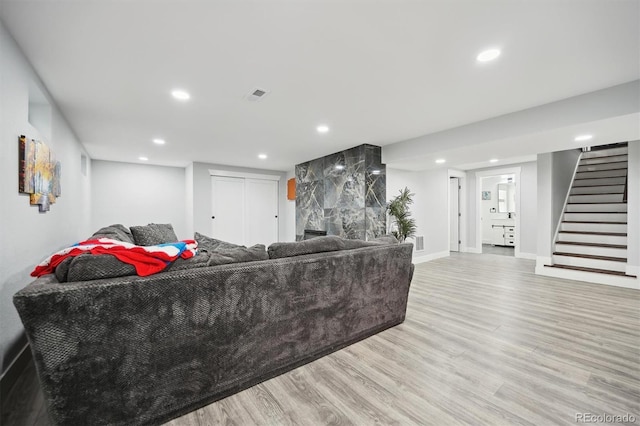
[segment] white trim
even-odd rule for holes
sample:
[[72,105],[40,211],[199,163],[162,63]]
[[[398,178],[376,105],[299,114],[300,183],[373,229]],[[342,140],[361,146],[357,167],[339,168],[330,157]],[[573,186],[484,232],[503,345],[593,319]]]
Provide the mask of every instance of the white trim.
[[533,253],[519,252],[515,257],[524,259],[533,260],[537,260],[537,255]]
[[419,256],[415,256],[415,252],[412,262],[415,264],[427,262],[433,260],[450,256],[450,252],[448,251],[443,251],[441,252],[431,253],[431,254]]
[[479,251],[476,247],[464,247],[464,251],[470,253],[480,254],[483,252]]
[[[467,251],[464,245],[467,243],[466,236],[467,238],[467,173],[463,171],[452,169],[448,169],[448,176],[447,183],[453,177],[459,178],[459,184],[460,188],[459,193],[459,211],[460,215],[459,224],[459,251],[463,252]],[[450,199],[450,186],[448,186],[447,196],[448,210],[448,230],[451,230]],[[447,233],[447,242],[446,247],[450,247],[449,233]]]
[[242,178],[257,179],[278,181],[282,178],[280,175],[257,174],[246,172],[239,172],[223,170],[208,169],[210,176],[231,177]]
[[640,290],[640,279],[631,277],[604,274],[581,271],[570,270],[559,268],[540,266],[537,265],[534,272],[538,275],[585,282]]
[[485,177],[509,174],[513,174],[516,189],[515,200],[516,204],[515,221],[515,247],[514,254],[516,258],[520,257],[520,240],[521,226],[520,222],[521,212],[520,200],[521,196],[521,167],[512,167],[510,168],[490,169],[488,170],[475,172],[476,178],[476,192],[475,201],[476,219],[476,249],[478,253],[482,253],[482,225],[481,220],[482,192],[482,178]]
[[632,275],[638,277],[640,277],[640,268],[639,266],[629,265],[627,263],[625,273],[628,275]]

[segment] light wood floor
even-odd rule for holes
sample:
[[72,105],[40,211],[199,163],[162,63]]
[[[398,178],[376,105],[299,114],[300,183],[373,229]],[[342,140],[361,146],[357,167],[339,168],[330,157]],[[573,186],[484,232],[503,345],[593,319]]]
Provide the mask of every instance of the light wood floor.
[[[640,424],[640,291],[537,276],[533,274],[534,262],[500,255],[461,254],[417,265],[410,293],[408,314],[405,323],[302,367],[170,422],[171,426],[194,425],[367,425],[371,424],[426,425],[504,425],[508,424],[531,425],[576,424],[576,414],[583,413],[635,416],[635,424]],[[47,425],[40,398],[28,396],[18,399],[31,401],[16,415],[5,416],[6,425]],[[33,377],[27,386],[34,393]]]

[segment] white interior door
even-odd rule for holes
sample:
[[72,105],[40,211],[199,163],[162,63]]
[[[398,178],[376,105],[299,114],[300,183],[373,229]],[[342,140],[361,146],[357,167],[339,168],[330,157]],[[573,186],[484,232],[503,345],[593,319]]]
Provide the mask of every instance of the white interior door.
[[452,177],[450,180],[450,188],[449,192],[450,206],[449,210],[450,214],[450,251],[459,252],[459,246],[460,213],[459,204],[459,188],[460,190],[459,178]]
[[218,176],[212,176],[212,237],[218,239],[241,245],[245,245],[245,188],[245,179],[241,178]]
[[258,244],[263,244],[267,246],[274,242],[278,242],[278,182],[273,180],[253,179],[245,179],[245,190],[247,229],[245,241],[247,246]]

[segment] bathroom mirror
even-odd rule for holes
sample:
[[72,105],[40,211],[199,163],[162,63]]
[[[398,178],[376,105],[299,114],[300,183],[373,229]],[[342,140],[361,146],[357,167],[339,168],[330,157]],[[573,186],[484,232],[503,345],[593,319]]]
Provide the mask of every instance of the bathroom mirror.
[[497,185],[498,189],[498,212],[503,213],[515,213],[515,183],[502,183]]

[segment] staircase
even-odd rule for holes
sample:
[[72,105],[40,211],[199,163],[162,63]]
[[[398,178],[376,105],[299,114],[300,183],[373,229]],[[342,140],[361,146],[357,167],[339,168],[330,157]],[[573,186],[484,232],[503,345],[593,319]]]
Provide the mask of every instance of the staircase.
[[582,153],[572,184],[561,220],[554,246],[551,267],[594,273],[626,276],[627,254],[627,211],[626,194],[627,172],[627,143],[607,147]]

